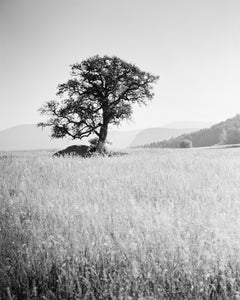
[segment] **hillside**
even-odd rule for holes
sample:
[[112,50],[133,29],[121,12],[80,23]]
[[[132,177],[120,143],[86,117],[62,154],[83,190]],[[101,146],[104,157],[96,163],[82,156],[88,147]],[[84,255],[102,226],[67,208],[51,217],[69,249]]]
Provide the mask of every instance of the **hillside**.
[[194,131],[197,129],[191,128],[180,129],[178,128],[149,128],[141,131],[137,134],[135,138],[129,146],[130,147],[135,147],[154,142],[162,141],[166,139],[170,139],[170,138],[179,136],[180,135],[185,133],[189,133]]
[[13,150],[11,151],[20,150],[46,149],[55,148],[59,148],[68,146],[69,144],[67,139],[61,140],[53,140],[49,137],[50,133],[50,129],[47,128],[43,130],[39,128],[34,124],[26,124],[13,127],[0,131],[0,151],[4,151]]
[[191,141],[193,147],[203,147],[210,146],[218,144],[235,144],[240,143],[240,114],[237,114],[236,116],[225,121],[214,125],[209,128],[199,130],[191,133],[183,134],[179,135],[179,136],[159,142],[156,140],[152,143],[145,144],[141,147],[148,148],[178,148],[179,144],[182,140],[187,139]]

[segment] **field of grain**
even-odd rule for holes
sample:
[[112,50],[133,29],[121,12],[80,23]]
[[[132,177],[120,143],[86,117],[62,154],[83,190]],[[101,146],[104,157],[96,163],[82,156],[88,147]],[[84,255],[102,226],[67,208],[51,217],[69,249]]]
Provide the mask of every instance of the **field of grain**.
[[188,149],[184,150],[151,150],[130,152],[128,156],[105,158],[52,158],[48,153],[23,153],[1,154],[0,161],[0,299],[137,299],[240,299],[240,149]]

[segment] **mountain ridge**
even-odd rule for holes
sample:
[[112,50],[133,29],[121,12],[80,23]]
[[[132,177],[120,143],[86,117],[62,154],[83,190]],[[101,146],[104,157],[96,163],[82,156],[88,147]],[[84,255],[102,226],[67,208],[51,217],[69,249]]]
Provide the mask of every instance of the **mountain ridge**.
[[[88,144],[88,140],[92,137],[85,138],[80,141],[78,140],[71,140],[70,138],[58,139],[50,139],[50,128],[46,128],[42,129],[36,126],[36,124],[22,124],[1,130],[0,131],[0,151],[34,150],[39,149],[62,149],[74,144]],[[148,136],[147,141],[153,142],[155,140],[162,140],[165,138],[170,138],[178,133],[180,134],[194,130],[195,129],[184,128],[186,129],[172,128],[156,127],[154,128],[148,128],[141,130],[110,130],[107,139],[113,144],[108,147],[118,149],[123,149],[135,145],[144,144],[147,138],[143,136]],[[152,134],[153,130],[155,134]]]

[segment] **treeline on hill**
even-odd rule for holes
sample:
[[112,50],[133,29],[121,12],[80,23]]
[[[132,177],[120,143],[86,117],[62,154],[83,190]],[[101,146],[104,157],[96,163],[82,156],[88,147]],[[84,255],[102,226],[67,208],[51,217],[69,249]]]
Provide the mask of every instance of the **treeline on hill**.
[[145,145],[138,147],[141,148],[177,148],[181,147],[181,141],[191,141],[191,146],[196,147],[201,147],[210,146],[218,144],[236,144],[240,143],[240,114],[237,114],[236,116],[225,121],[214,125],[209,128],[204,129],[191,133],[181,135],[175,138],[172,138],[168,140],[164,140],[159,142],[155,142]]

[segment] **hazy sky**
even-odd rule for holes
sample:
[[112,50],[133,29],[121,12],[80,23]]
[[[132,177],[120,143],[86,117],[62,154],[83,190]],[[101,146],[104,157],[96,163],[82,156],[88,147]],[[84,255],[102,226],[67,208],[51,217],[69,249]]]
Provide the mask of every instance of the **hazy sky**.
[[69,65],[97,54],[116,55],[125,60],[134,63],[144,70],[160,76],[160,80],[155,87],[155,98],[147,107],[135,108],[133,117],[134,123],[122,126],[121,129],[131,129],[160,126],[173,121],[189,120],[217,122],[240,113],[240,0],[234,0],[84,0],[0,0],[0,130],[19,124],[34,123],[42,120],[37,110],[44,102],[53,98],[58,84],[66,81],[69,77]]

